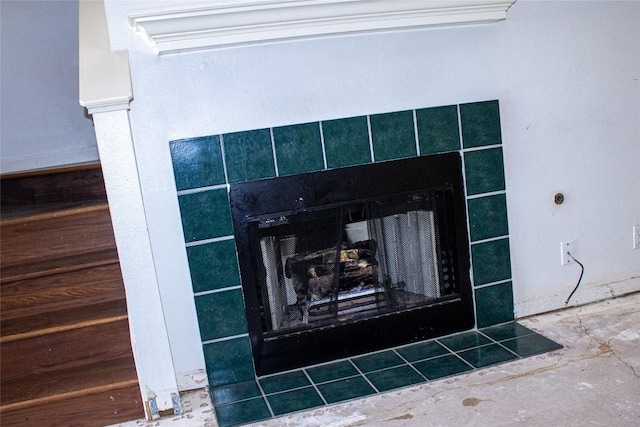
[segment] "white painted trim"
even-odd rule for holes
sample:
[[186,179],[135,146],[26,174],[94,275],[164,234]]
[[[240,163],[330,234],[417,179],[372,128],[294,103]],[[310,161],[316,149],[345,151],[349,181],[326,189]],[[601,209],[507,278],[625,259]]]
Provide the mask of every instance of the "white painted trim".
[[[161,411],[173,409],[171,394],[178,393],[178,387],[165,320],[148,230],[130,126],[128,110],[117,111],[94,114],[94,122],[103,173],[125,289],[132,346],[142,398],[146,403],[150,397],[155,394],[157,407]],[[146,419],[153,418],[145,404]]]
[[173,53],[186,51],[341,34],[350,34],[376,31],[421,28],[436,26],[488,23],[506,19],[506,12],[516,0],[423,0],[401,1],[351,0],[237,0],[204,2],[197,6],[175,5],[129,13],[130,24],[138,31],[146,35],[149,42],[159,54]]
[[133,96],[129,67],[128,51],[111,51],[105,10],[103,1],[81,0],[79,4],[79,103],[88,109],[90,114],[128,109]]

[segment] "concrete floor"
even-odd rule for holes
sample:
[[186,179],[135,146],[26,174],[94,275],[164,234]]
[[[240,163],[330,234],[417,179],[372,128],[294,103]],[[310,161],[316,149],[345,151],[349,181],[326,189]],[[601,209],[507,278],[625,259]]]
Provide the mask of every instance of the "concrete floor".
[[[530,426],[640,426],[640,292],[624,297],[518,320],[521,324],[563,345],[564,349],[479,370],[466,374],[356,400],[280,417],[258,423],[253,426],[297,426],[322,427],[371,426],[510,426],[518,424]],[[217,426],[208,392],[202,390],[183,394],[184,414],[152,422],[140,420],[117,425],[121,427]]]

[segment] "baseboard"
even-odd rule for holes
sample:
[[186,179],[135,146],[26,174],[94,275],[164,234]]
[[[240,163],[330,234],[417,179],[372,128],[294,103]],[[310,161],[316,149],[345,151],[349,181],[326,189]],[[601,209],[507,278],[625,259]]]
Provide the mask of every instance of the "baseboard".
[[35,171],[43,169],[66,167],[79,164],[92,163],[99,162],[99,156],[97,146],[93,146],[77,149],[43,154],[34,156],[2,158],[0,162],[0,172],[2,175],[9,174],[13,174],[28,171]]
[[599,284],[591,285],[587,287],[580,287],[572,297],[569,304],[565,307],[565,301],[569,295],[565,292],[552,294],[521,302],[516,301],[514,305],[515,317],[520,318],[526,317],[537,314],[553,311],[571,306],[579,306],[621,296],[640,291],[640,273],[631,277],[627,278]]

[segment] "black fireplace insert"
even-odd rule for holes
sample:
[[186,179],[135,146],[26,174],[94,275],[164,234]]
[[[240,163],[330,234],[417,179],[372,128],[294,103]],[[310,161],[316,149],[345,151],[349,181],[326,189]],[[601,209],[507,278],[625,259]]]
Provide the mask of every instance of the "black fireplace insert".
[[250,339],[257,375],[263,375],[395,346],[471,328],[474,324],[470,279],[466,211],[460,154],[447,153],[232,184],[229,195]]

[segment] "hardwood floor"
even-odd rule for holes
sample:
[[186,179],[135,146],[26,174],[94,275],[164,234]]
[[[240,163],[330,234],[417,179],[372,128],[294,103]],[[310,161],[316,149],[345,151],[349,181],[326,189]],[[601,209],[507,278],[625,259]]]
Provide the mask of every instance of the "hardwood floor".
[[[8,186],[21,190],[7,193],[12,197],[2,203],[3,218],[0,224],[0,354],[0,424],[10,426],[101,426],[144,417],[143,409],[131,346],[124,289],[106,198],[101,195],[105,188],[97,178],[98,170],[81,170],[80,177],[74,178],[73,170],[60,172],[65,178],[54,177],[52,184],[43,174],[26,184],[12,177]],[[6,186],[4,177],[2,182],[4,200]],[[60,199],[55,199],[55,191],[60,191]],[[62,183],[73,183],[71,190]],[[82,183],[93,188],[83,188]]]

